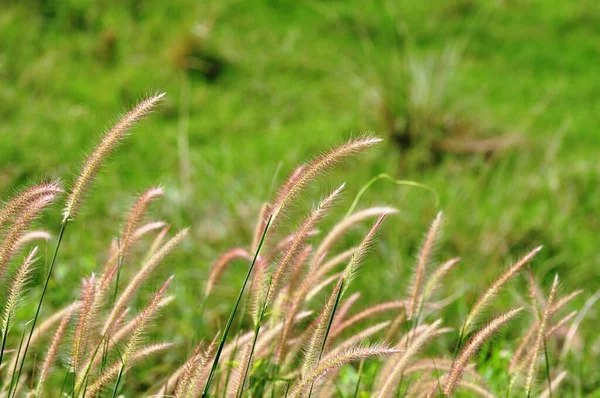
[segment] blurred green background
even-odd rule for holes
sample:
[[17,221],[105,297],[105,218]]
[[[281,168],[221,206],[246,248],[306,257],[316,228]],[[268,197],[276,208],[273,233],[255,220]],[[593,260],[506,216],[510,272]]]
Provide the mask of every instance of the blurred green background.
[[[380,172],[428,185],[439,194],[439,207],[431,192],[378,180],[362,197],[358,206],[391,205],[401,212],[390,218],[354,289],[364,292],[362,305],[398,297],[407,287],[419,242],[438,209],[445,212],[444,236],[438,250],[438,260],[460,255],[462,262],[446,284],[445,293],[465,292],[451,310],[460,320],[471,302],[505,266],[529,249],[543,243],[544,248],[532,268],[546,290],[556,272],[560,273],[564,292],[584,288],[578,306],[600,287],[599,231],[600,182],[600,3],[590,0],[567,2],[548,0],[320,1],[255,0],[249,1],[65,1],[3,1],[0,7],[0,192],[5,199],[18,188],[46,177],[71,182],[85,156],[119,114],[147,94],[165,90],[167,101],[136,128],[105,167],[76,222],[69,227],[49,297],[50,307],[75,297],[80,279],[99,267],[130,203],[143,189],[160,183],[167,194],[152,214],[180,228],[191,225],[192,237],[161,267],[152,284],[175,272],[173,315],[161,318],[159,334],[178,342],[181,349],[166,355],[158,372],[166,375],[168,364],[180,361],[192,342],[215,333],[238,288],[243,271],[227,274],[203,321],[197,318],[207,268],[225,248],[249,245],[260,204],[272,198],[272,189],[299,163],[364,131],[386,138],[383,144],[328,174],[295,210],[300,214],[338,182],[347,182],[345,197],[323,229],[343,216],[361,187]],[[577,395],[600,389],[598,311],[592,310],[582,324],[583,337],[569,387]],[[495,311],[520,301],[515,289],[504,294]],[[56,234],[61,213],[58,205],[45,224]],[[145,387],[154,383],[156,374],[140,371],[138,386]],[[356,242],[366,227],[349,235],[348,242]],[[511,285],[526,292],[524,279]],[[450,327],[460,323],[448,318]]]

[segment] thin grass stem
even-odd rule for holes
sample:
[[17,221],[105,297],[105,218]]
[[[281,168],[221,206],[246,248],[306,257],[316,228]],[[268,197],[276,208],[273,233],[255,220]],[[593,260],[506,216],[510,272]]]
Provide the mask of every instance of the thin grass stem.
[[257,260],[259,254],[262,247],[273,216],[271,215],[268,220],[256,251],[250,266],[235,303],[230,314],[214,358],[212,366],[201,396],[203,398],[207,398],[210,387],[218,366],[219,360],[234,318],[237,312],[238,307]]

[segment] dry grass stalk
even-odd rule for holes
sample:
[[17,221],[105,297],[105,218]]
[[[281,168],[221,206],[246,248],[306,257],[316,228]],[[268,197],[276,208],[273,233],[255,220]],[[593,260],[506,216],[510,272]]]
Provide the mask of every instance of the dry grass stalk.
[[357,139],[351,140],[344,144],[325,153],[314,160],[308,165],[292,175],[280,190],[273,203],[271,216],[273,221],[277,220],[284,212],[287,206],[295,200],[308,184],[325,171],[339,163],[342,159],[362,151],[380,142],[382,139],[366,136]]
[[424,280],[427,266],[432,256],[436,240],[440,230],[442,222],[442,212],[439,212],[430,227],[419,254],[417,263],[414,274],[410,296],[410,303],[407,309],[407,319],[411,320],[414,315],[419,311]]
[[458,382],[461,378],[463,373],[471,359],[479,349],[495,332],[510,321],[523,310],[521,308],[517,308],[502,314],[494,318],[485,326],[478,331],[464,347],[457,357],[448,375],[448,378],[444,386],[443,391],[444,395],[451,395],[457,387]]
[[545,342],[545,337],[551,314],[551,309],[558,287],[559,282],[558,275],[556,275],[548,297],[546,306],[543,313],[537,335],[530,358],[525,385],[525,389],[529,397],[531,393],[532,388],[540,353]]
[[63,210],[63,223],[75,216],[79,208],[84,195],[93,181],[105,159],[108,157],[118,143],[135,123],[149,113],[164,96],[164,94],[157,94],[142,101],[126,114],[106,133],[99,144],[88,158],[73,186],[70,194]]
[[490,286],[479,298],[472,308],[463,325],[463,333],[467,333],[477,317],[492,299],[508,281],[518,273],[525,265],[529,263],[542,248],[542,246],[539,246],[531,251],[511,267],[504,272],[500,277],[493,282]]

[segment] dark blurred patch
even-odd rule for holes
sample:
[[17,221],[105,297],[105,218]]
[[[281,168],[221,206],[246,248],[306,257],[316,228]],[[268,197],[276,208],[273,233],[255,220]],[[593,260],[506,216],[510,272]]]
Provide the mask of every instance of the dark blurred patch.
[[117,57],[117,49],[118,39],[117,35],[114,31],[109,29],[101,33],[97,46],[95,50],[95,55],[98,60],[104,64],[111,66],[115,65]]
[[208,45],[206,36],[195,34],[191,32],[183,35],[172,47],[170,57],[171,62],[175,68],[183,70],[192,78],[200,78],[210,83],[214,83],[222,74],[228,65],[226,59],[217,51],[213,49]]

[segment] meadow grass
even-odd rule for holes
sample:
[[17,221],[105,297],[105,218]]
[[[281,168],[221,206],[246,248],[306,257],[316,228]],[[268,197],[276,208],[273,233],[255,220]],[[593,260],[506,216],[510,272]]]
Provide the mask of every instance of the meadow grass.
[[[446,216],[446,236],[437,249],[447,257],[462,257],[460,271],[449,274],[443,291],[462,291],[466,279],[473,291],[449,306],[456,319],[464,319],[483,286],[492,281],[502,267],[536,245],[545,244],[534,275],[548,287],[557,271],[566,290],[582,288],[590,295],[597,287],[596,216],[599,200],[595,155],[599,148],[596,123],[598,79],[592,66],[599,61],[590,37],[597,33],[598,6],[592,3],[516,2],[516,6],[468,1],[437,1],[426,6],[411,2],[391,11],[378,2],[367,8],[360,1],[341,4],[254,2],[250,5],[232,1],[220,5],[148,2],[143,6],[123,4],[107,8],[69,4],[2,4],[0,90],[3,122],[0,128],[0,187],[4,197],[43,176],[71,180],[86,153],[90,153],[101,128],[144,94],[158,87],[170,93],[165,105],[110,160],[82,210],[87,222],[68,226],[68,238],[62,245],[63,261],[53,274],[43,316],[74,296],[55,286],[74,286],[96,269],[136,193],[161,182],[167,195],[154,211],[169,220],[175,230],[190,225],[195,245],[187,241],[173,256],[172,269],[157,272],[165,279],[173,272],[190,283],[174,285],[176,320],[165,319],[165,328],[178,330],[179,342],[211,337],[222,327],[241,277],[238,272],[225,275],[227,281],[205,305],[204,320],[187,303],[196,302],[210,265],[225,249],[250,239],[257,212],[283,174],[311,155],[341,142],[353,131],[373,130],[382,136],[388,131],[372,95],[380,85],[371,69],[386,71],[392,54],[400,58],[396,88],[403,90],[406,35],[417,58],[440,54],[450,44],[466,41],[447,101],[485,127],[490,123],[502,134],[519,133],[522,143],[493,157],[446,153],[436,165],[423,165],[420,159],[410,159],[410,151],[398,151],[390,138],[355,165],[330,173],[323,186],[346,179],[346,194],[335,214],[344,214],[358,190],[374,176],[385,171],[397,178],[413,180],[434,188]],[[397,286],[386,281],[407,281],[424,229],[439,209],[428,193],[378,181],[362,197],[360,206],[393,205],[401,211],[386,227],[367,265],[391,264],[379,272],[364,273],[355,283],[365,307],[385,299],[398,299]],[[592,355],[583,355],[569,385],[577,395],[597,389],[598,372]],[[181,62],[182,56],[201,59],[210,54],[225,61],[219,77],[209,78],[194,65]],[[585,348],[598,343],[592,326],[598,314],[594,308],[580,327]],[[480,365],[493,375],[503,368],[502,343],[486,353],[494,359]],[[56,211],[44,214],[44,223],[56,237],[60,218]],[[366,229],[357,227],[344,242],[357,242]],[[155,372],[139,372],[141,386],[152,382]],[[41,273],[34,273],[33,293],[39,293]],[[293,210],[299,215],[311,205],[307,200]],[[149,288],[134,305],[143,306],[151,292]],[[170,353],[164,359],[176,363],[181,356]],[[497,298],[509,310],[507,293]],[[310,197],[318,198],[325,190],[312,189]],[[25,302],[22,310],[33,312],[32,303]],[[55,248],[52,240],[41,252]]]

